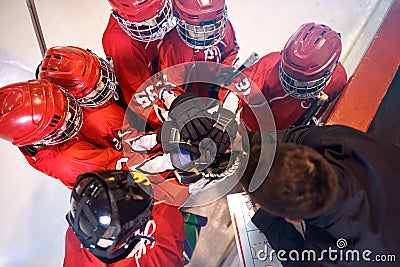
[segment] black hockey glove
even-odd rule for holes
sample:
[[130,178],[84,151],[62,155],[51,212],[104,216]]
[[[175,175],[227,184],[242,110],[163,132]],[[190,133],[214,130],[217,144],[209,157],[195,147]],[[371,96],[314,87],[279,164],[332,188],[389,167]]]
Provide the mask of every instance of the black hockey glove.
[[207,107],[201,105],[200,101],[193,101],[197,96],[192,93],[186,93],[179,96],[172,102],[169,113],[169,117],[173,120],[177,127],[180,131],[180,135],[182,140],[186,141],[190,140],[191,142],[200,141],[210,131],[213,126],[210,116],[207,112]]
[[223,108],[219,108],[218,111],[214,112],[212,115],[214,121],[213,128],[210,132],[206,137],[210,138],[215,142],[219,154],[225,153],[230,146],[233,142],[237,134],[238,129],[238,125],[235,119],[236,117],[234,113],[227,109]]
[[180,150],[179,153],[171,153],[170,155],[172,164],[179,169],[175,173],[179,181],[183,184],[190,184],[195,182],[204,177],[204,171],[209,168],[216,159],[216,152],[215,145],[213,149],[207,145],[204,146],[204,143],[200,143],[200,156],[196,155],[194,160],[191,153],[184,150]]
[[230,67],[226,67],[221,70],[220,74],[216,79],[214,84],[210,86],[209,91],[209,95],[211,98],[218,99],[218,94],[220,87],[227,86],[231,84],[234,77],[235,77],[236,71],[235,69]]
[[218,85],[223,86],[227,86],[231,84],[233,79],[234,78],[236,73],[236,69],[231,67],[227,67],[222,69],[219,76],[217,77],[216,82]]
[[161,144],[164,151],[168,153],[179,153],[180,150],[190,153],[191,159],[195,159],[200,156],[199,143],[201,143],[197,141],[193,142],[190,140],[184,141],[181,136],[181,131],[177,127],[174,122],[170,121],[165,121],[162,126],[158,128],[157,136],[156,141]]

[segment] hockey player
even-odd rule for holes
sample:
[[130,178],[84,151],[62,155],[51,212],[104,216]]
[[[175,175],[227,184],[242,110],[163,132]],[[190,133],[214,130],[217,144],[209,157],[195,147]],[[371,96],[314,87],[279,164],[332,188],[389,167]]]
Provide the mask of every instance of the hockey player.
[[59,46],[48,49],[38,69],[38,77],[41,79],[46,79],[56,84],[69,91],[79,103],[83,112],[84,122],[80,131],[86,138],[91,143],[102,148],[112,147],[118,150],[122,150],[120,136],[125,113],[124,109],[116,104],[114,98],[118,98],[117,87],[117,83],[113,67],[111,62],[100,57],[89,50],[71,46]]
[[64,263],[64,267],[114,266],[137,266],[156,267],[163,266],[170,267],[183,266],[183,243],[185,236],[182,213],[177,208],[160,202],[153,202],[151,183],[144,175],[136,172],[122,171],[107,171],[105,172],[91,172],[83,174],[78,177],[71,194],[71,210],[66,216],[70,227],[67,232]]
[[174,27],[174,23],[171,0],[108,0],[112,8],[112,12],[106,29],[103,34],[102,42],[105,54],[113,59],[116,74],[124,99],[127,105],[141,84],[157,72],[158,59],[159,53],[159,46],[165,34]]
[[296,124],[305,124],[303,120],[317,104],[322,104],[320,109],[316,115],[321,116],[329,103],[335,100],[341,92],[347,80],[346,72],[339,60],[342,48],[341,39],[339,34],[326,25],[311,23],[306,23],[299,28],[289,39],[281,52],[273,52],[263,57],[256,63],[243,71],[229,88],[243,97],[248,105],[243,108],[242,117],[248,129],[255,130],[264,127],[258,124],[253,116],[253,112],[262,112],[266,110],[266,103],[271,108],[275,121],[276,129],[284,129]]
[[[81,130],[85,122],[81,107],[76,99],[65,89],[47,80],[40,79],[6,85],[0,89],[0,138],[9,141],[20,149],[29,163],[36,169],[50,176],[58,179],[71,189],[78,174],[89,171],[127,168],[126,163],[134,169],[139,169],[151,175],[157,176],[173,170],[172,165],[165,160],[162,153],[156,143],[152,144],[148,137],[153,135],[143,134],[139,136],[137,131],[132,127],[125,129],[121,133],[127,145],[123,146],[125,151],[117,150],[110,145],[102,149],[97,143],[89,142],[87,137],[83,134]],[[152,163],[157,162],[156,167],[148,163],[147,158],[152,159]]]
[[[124,169],[129,167],[133,170],[141,170],[153,176],[155,182],[167,176],[174,168],[164,156],[157,143],[151,143],[151,134],[143,134],[139,136],[137,131],[133,128],[124,129],[122,134],[125,138],[124,152],[110,146],[103,148],[87,140],[81,129],[85,123],[81,107],[74,97],[65,89],[47,80],[41,79],[11,84],[0,88],[0,138],[7,141],[18,147],[30,165],[48,176],[58,179],[69,188],[72,188],[76,178],[79,174],[90,171]],[[188,189],[184,186],[177,187],[165,183],[155,187],[156,195],[159,198],[179,206],[185,202],[189,195]]]
[[[134,155],[138,151],[149,155],[151,150],[152,152],[150,157],[154,156],[157,160],[157,165],[164,166],[165,164],[159,159],[156,147],[152,147],[145,151],[141,151],[142,142],[148,142],[145,134],[143,138],[136,138],[137,131],[126,123],[123,127],[125,113],[122,108],[113,102],[113,98],[116,94],[117,84],[112,65],[112,62],[102,59],[90,51],[75,47],[68,46],[64,47],[54,47],[47,50],[44,58],[38,68],[38,77],[46,79],[57,84],[71,93],[80,104],[83,113],[84,121],[80,133],[91,143],[100,148],[112,147],[121,152],[122,148],[121,140],[123,136],[129,144],[126,148],[125,152],[129,158],[122,159],[130,162],[132,168],[138,168],[149,175],[156,175],[160,174],[156,168],[150,168],[146,163],[141,161],[147,155]],[[131,117],[136,114],[130,114]],[[172,169],[168,166],[168,170]]]
[[[159,66],[161,70],[161,74],[153,77],[154,81],[147,81],[135,94],[130,103],[130,108],[145,116],[147,123],[154,127],[160,126],[168,117],[168,113],[159,105],[160,100],[169,108],[168,99],[175,98],[186,91],[194,93],[198,96],[208,96],[208,84],[201,83],[203,72],[214,74],[219,63],[231,66],[235,60],[239,49],[236,40],[233,28],[227,17],[226,5],[224,0],[201,1],[189,0],[173,1],[173,8],[177,21],[177,27],[168,33],[165,37],[160,48]],[[209,70],[203,63],[199,68],[195,62],[205,63],[210,61]],[[171,93],[164,94],[165,90],[160,90],[160,86],[169,88]],[[225,95],[220,98],[226,100]],[[235,113],[239,108],[232,111]]]
[[[1,102],[4,106],[13,106],[1,119],[3,123],[10,123],[11,127],[3,127],[4,130],[9,129],[10,133],[5,133],[6,139],[11,141],[19,147],[30,164],[35,168],[52,177],[59,178],[68,188],[72,186],[77,175],[83,172],[98,170],[127,168],[124,163],[129,161],[131,166],[135,166],[148,156],[144,154],[140,154],[132,149],[122,150],[122,136],[136,137],[137,132],[133,127],[123,128],[123,123],[125,114],[124,110],[113,101],[116,91],[117,84],[111,62],[98,57],[92,52],[77,47],[67,46],[65,47],[54,47],[47,50],[44,58],[38,68],[38,77],[52,81],[48,83],[44,80],[30,81],[25,83],[15,84],[4,87],[4,97]],[[46,141],[46,134],[51,135],[53,131],[63,132],[62,125],[55,125],[46,117],[52,117],[54,112],[59,115],[72,128],[68,131],[78,135],[68,134],[59,135],[64,137],[51,142]],[[18,125],[35,132],[35,116],[41,116],[45,119],[37,136],[32,140],[17,141],[12,138],[19,134],[23,136],[24,132],[19,130]],[[16,94],[22,95],[22,107],[14,106],[17,99],[8,97]],[[23,116],[32,116],[32,121],[26,119],[22,125],[18,124]],[[63,110],[74,109],[80,111],[75,114]],[[29,101],[35,97],[35,104]],[[76,121],[75,125],[68,120]],[[67,105],[74,105],[69,109]],[[42,106],[39,110],[36,106]]]
[[[154,177],[162,177],[169,174],[174,168],[167,160],[157,144],[151,148],[143,146],[150,141],[147,137],[153,135],[138,135],[134,128],[130,128],[122,133],[126,138],[127,145],[123,146],[126,151],[119,151],[111,147],[101,148],[88,141],[80,130],[85,123],[80,105],[67,90],[47,80],[40,79],[8,85],[0,89],[0,138],[11,142],[18,147],[31,166],[45,174],[58,179],[69,188],[73,186],[78,175],[85,172],[106,170],[127,169],[129,165],[133,170],[138,169],[144,170]],[[189,195],[187,186],[179,186],[166,182],[154,185],[155,195],[158,199],[179,207],[188,199]],[[205,220],[204,218],[188,213],[184,213],[188,220],[185,227],[189,230],[200,227],[206,223],[193,225],[192,218]],[[190,250],[185,250],[188,254],[194,246]],[[156,166],[151,165],[156,162]]]
[[[178,22],[177,27],[166,35],[160,48],[160,56],[159,60],[161,71],[160,75],[153,76],[152,79],[143,84],[135,94],[130,103],[130,108],[143,115],[149,125],[155,128],[161,125],[168,117],[168,113],[162,106],[170,107],[171,100],[177,97],[186,91],[194,93],[198,96],[208,96],[209,84],[199,83],[204,72],[214,74],[218,62],[231,66],[237,55],[238,49],[233,28],[227,17],[225,1],[221,0],[209,1],[200,1],[186,0],[184,1],[173,1],[173,9]],[[200,61],[201,63],[212,62],[209,67],[195,63]],[[226,100],[225,95],[220,98]],[[162,90],[166,87],[170,90]],[[239,108],[233,111],[236,112]]]
[[89,171],[97,170],[114,169],[124,153],[111,147],[101,148],[87,141],[86,137],[79,131],[84,123],[81,107],[72,95],[66,90],[47,80],[40,79],[11,84],[0,88],[0,105],[1,109],[0,116],[0,137],[18,147],[32,167],[50,176],[58,179],[68,187],[72,187],[78,174]]
[[[168,80],[173,81],[177,81],[181,84],[192,81],[198,82],[197,77],[202,74],[196,72],[196,61],[211,62],[232,66],[237,56],[239,47],[238,46],[232,25],[228,19],[227,12],[227,8],[224,0],[199,1],[195,0],[173,0],[173,9],[177,20],[177,24],[176,28],[167,34],[160,48],[160,56],[159,65],[161,70],[183,63],[194,62],[183,69],[184,74],[182,81],[182,73],[168,73]],[[192,84],[186,89],[194,93],[199,96],[208,96],[208,88],[198,84]]]

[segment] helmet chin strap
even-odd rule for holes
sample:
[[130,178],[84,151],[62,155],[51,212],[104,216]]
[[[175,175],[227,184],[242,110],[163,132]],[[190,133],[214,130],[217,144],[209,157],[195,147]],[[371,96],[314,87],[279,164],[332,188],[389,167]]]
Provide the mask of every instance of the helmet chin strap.
[[139,238],[137,239],[146,239],[151,242],[155,242],[155,239],[151,237],[140,235],[139,235],[134,236]]
[[113,263],[126,258],[130,256],[130,254],[134,251],[136,246],[140,245],[141,246],[146,246],[144,245],[146,244],[141,241],[142,239],[147,240],[151,242],[155,242],[155,239],[151,237],[143,235],[134,235],[132,239],[128,240],[129,245],[128,246],[126,245],[121,248],[120,251],[114,252],[114,256],[111,258],[107,256],[108,257],[104,257],[97,255],[97,257],[103,262],[109,264]]
[[121,249],[113,254],[113,257],[109,257],[109,255],[98,255],[98,253],[94,253],[92,252],[95,256],[103,262],[107,264],[111,264],[126,258],[130,254],[133,249],[140,241],[140,239],[134,239],[125,249]]

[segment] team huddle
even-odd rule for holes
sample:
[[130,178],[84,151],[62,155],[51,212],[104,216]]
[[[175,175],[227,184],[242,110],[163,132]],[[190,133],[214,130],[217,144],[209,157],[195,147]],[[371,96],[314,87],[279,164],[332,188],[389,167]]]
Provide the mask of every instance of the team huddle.
[[[223,0],[108,0],[112,8],[108,24],[101,39],[106,58],[99,57],[93,50],[70,46],[58,46],[48,49],[37,68],[35,79],[7,85],[0,89],[0,138],[9,141],[18,148],[32,167],[49,176],[58,179],[71,190],[71,211],[66,215],[69,226],[66,235],[64,266],[182,266],[188,263],[195,246],[188,238],[188,223],[200,228],[203,218],[194,216],[196,223],[184,218],[191,215],[180,210],[189,198],[218,186],[237,170],[240,157],[250,153],[249,167],[244,166],[243,190],[253,193],[248,187],[248,177],[254,174],[254,163],[262,160],[262,153],[254,160],[254,146],[260,145],[260,140],[254,132],[294,129],[301,125],[319,125],[328,107],[341,93],[347,80],[346,70],[339,61],[342,47],[340,35],[328,26],[314,23],[305,23],[291,36],[281,51],[271,52],[247,65],[237,66],[239,46]],[[258,192],[254,198],[262,205]],[[271,114],[270,120],[265,119],[266,112]],[[242,136],[247,136],[248,142],[242,141]]]

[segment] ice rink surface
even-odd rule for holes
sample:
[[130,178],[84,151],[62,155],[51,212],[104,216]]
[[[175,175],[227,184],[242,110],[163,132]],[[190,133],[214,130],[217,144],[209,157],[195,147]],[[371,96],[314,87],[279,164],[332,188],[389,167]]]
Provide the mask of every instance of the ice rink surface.
[[[0,140],[0,222],[0,267],[27,267],[62,266],[64,247],[64,236],[67,226],[65,215],[69,207],[69,190],[56,180],[48,177],[33,169],[25,160],[17,148],[4,141]],[[326,24],[342,34],[343,46],[342,61],[350,76],[392,1],[388,0],[338,0],[334,1],[322,0],[268,0],[227,0],[228,15],[234,27],[240,47],[240,63],[253,51],[263,55],[273,51],[281,50],[289,37],[301,24],[312,21]],[[36,0],[36,4],[48,48],[58,45],[72,45],[90,49],[102,56],[101,38],[109,17],[110,9],[108,1],[82,0]],[[34,71],[41,58],[40,53],[25,1],[0,0],[0,86],[15,82],[24,81],[34,78]]]

